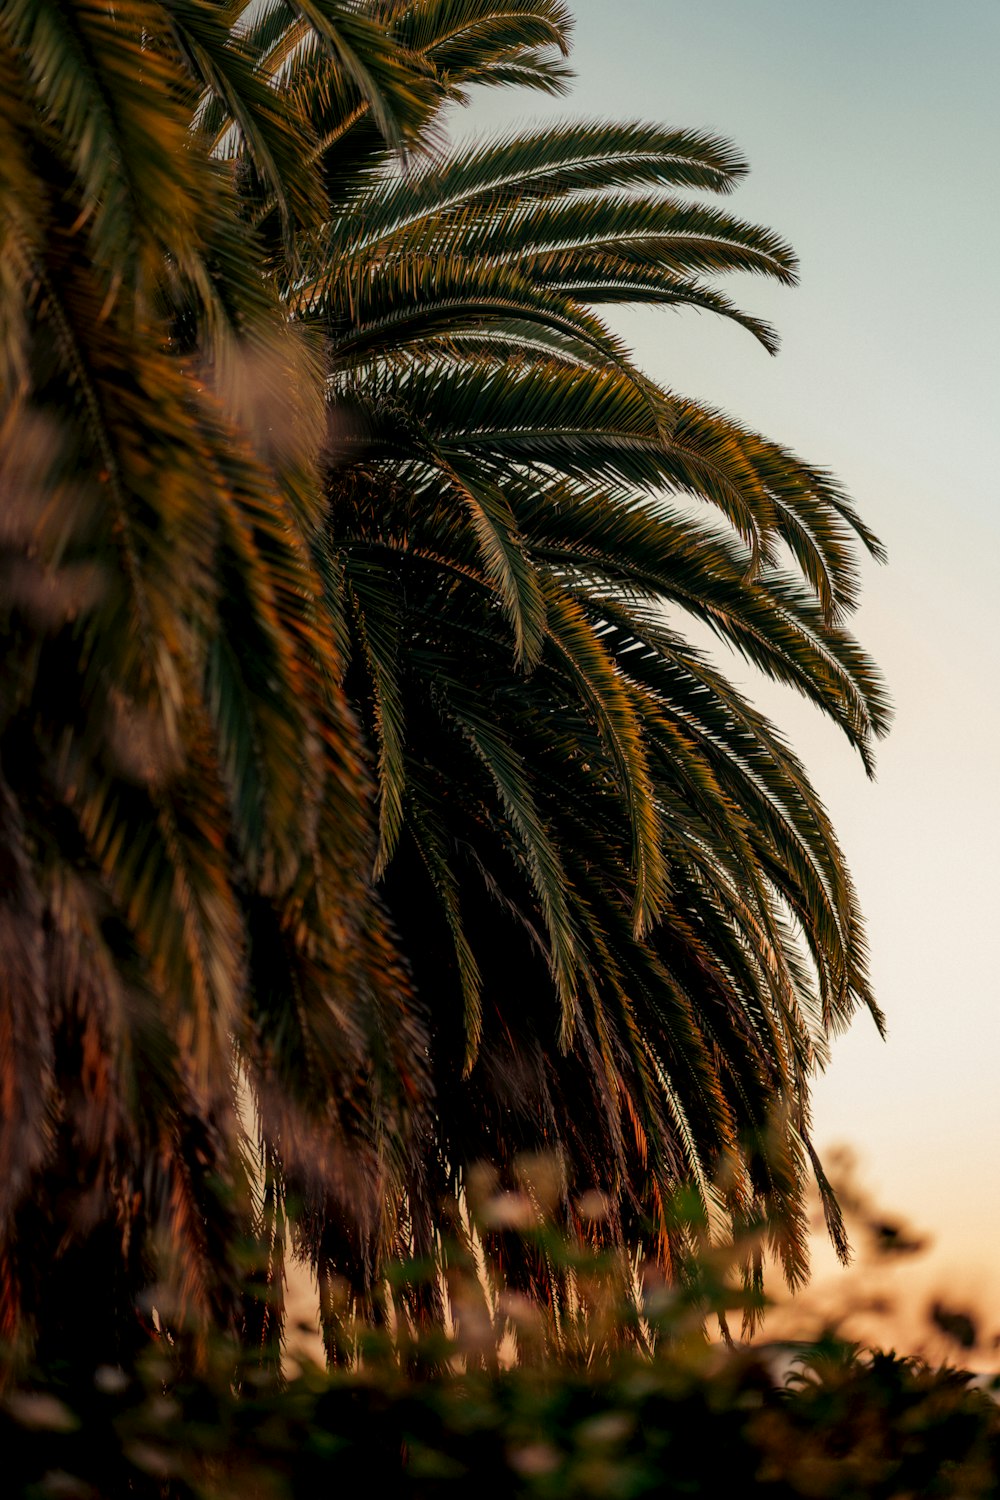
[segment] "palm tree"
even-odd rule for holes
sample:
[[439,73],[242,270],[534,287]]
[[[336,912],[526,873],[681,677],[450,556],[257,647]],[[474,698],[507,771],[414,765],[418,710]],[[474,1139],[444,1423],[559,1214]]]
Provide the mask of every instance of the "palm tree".
[[[325,507],[320,473],[329,437],[321,361],[307,336],[288,326],[249,207],[261,192],[275,203],[284,253],[327,216],[323,184],[300,150],[312,127],[289,96],[271,87],[232,28],[246,7],[171,0],[5,0],[0,8],[2,299],[4,665],[0,677],[0,928],[5,956],[0,1007],[0,1337],[35,1340],[37,1357],[126,1360],[151,1329],[139,1293],[156,1281],[160,1320],[198,1329],[240,1325],[245,1252],[255,1226],[265,1280],[280,1283],[281,1199],[270,1165],[250,1168],[234,1058],[255,1081],[258,1107],[292,1163],[298,1136],[322,1139],[314,1170],[331,1200],[367,1174],[376,1204],[400,1194],[410,1165],[410,1103],[396,1088],[404,1066],[419,1083],[424,1047],[404,976],[368,880],[372,855],[363,746],[341,684],[342,658],[311,551]],[[339,0],[265,7],[273,40],[321,52],[395,143],[406,144],[426,86],[377,23]],[[205,131],[221,109],[241,167],[213,152]]]
[[[880,548],[831,477],[727,417],[660,388],[641,373],[596,308],[630,302],[697,307],[738,321],[771,350],[775,335],[712,287],[712,275],[738,269],[792,283],[795,258],[778,236],[677,191],[729,192],[746,167],[725,141],[643,125],[577,125],[508,134],[401,171],[376,135],[345,115],[326,174],[332,215],[286,276],[283,298],[295,322],[323,329],[331,355],[330,394],[349,428],[331,475],[323,566],[329,599],[352,643],[347,683],[378,758],[379,879],[429,1020],[435,1091],[428,1151],[440,1195],[460,1202],[474,1163],[487,1160],[512,1184],[519,1155],[554,1150],[561,1158],[564,1224],[583,1233],[573,1200],[583,1188],[602,1188],[613,1208],[602,1233],[676,1271],[687,1246],[669,1205],[678,1182],[695,1183],[705,1211],[738,1231],[761,1220],[793,1286],[806,1274],[804,1186],[816,1174],[837,1249],[847,1246],[837,1206],[809,1137],[809,1078],[859,1004],[881,1022],[865,973],[865,946],[854,891],[831,825],[805,771],[778,732],[684,634],[685,617],[700,621],[764,673],[801,691],[838,724],[870,768],[871,741],[888,723],[879,676],[842,623],[856,602],[856,548]],[[559,4],[425,3],[389,6],[396,36],[438,72],[441,104],[511,67],[510,26],[536,26],[530,40],[565,48],[566,14]],[[551,1267],[488,1235],[496,1270],[555,1298]],[[545,52],[515,66],[517,81],[551,90],[562,83]],[[414,1218],[405,1248],[424,1256],[435,1248],[435,1222]],[[764,1246],[751,1253],[746,1274],[759,1284]]]
[[[279,1322],[285,1220],[328,1291],[341,1275],[370,1316],[391,1258],[448,1257],[445,1223],[461,1234],[472,1165],[485,1158],[509,1181],[524,1151],[560,1152],[562,1222],[579,1233],[578,1191],[603,1188],[612,1213],[593,1233],[675,1267],[687,1247],[668,1200],[683,1181],[736,1229],[762,1216],[793,1282],[804,1273],[802,1194],[809,1163],[808,1083],[830,1033],[870,998],[856,900],[830,825],[803,769],[777,732],[682,634],[687,614],[830,714],[865,757],[886,716],[878,678],[841,623],[855,601],[854,548],[878,546],[830,478],[727,418],[654,386],[594,309],[607,302],[691,305],[738,320],[770,348],[774,335],[711,286],[712,273],[740,269],[792,281],[795,260],[779,238],[674,190],[728,191],[746,168],[727,143],[681,131],[601,124],[513,134],[456,156],[445,150],[441,110],[479,84],[563,88],[569,17],[560,0],[229,0],[5,0],[0,12],[6,618],[0,751],[7,972],[0,1010],[3,1331],[36,1331],[42,1348],[121,1360],[146,1334],[137,1292],[157,1279],[160,1318],[235,1327],[265,1345]],[[487,1232],[490,1268],[557,1298],[554,1268]],[[248,1245],[262,1296],[240,1303]]]

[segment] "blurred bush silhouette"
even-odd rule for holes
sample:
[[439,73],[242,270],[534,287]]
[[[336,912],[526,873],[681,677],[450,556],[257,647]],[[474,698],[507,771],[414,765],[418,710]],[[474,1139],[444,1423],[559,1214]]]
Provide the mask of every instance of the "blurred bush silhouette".
[[[131,1376],[101,1365],[87,1379],[50,1369],[43,1378],[6,1351],[0,1411],[6,1494],[41,1500],[230,1500],[311,1500],[337,1490],[406,1497],[464,1496],[615,1497],[763,1495],[773,1497],[988,1497],[1000,1490],[1000,1380],[982,1381],[968,1371],[860,1346],[827,1328],[812,1341],[738,1344],[713,1332],[736,1311],[751,1314],[739,1271],[750,1246],[703,1244],[675,1285],[557,1233],[546,1207],[544,1161],[526,1165],[523,1192],[491,1192],[486,1178],[468,1218],[475,1235],[501,1230],[550,1258],[564,1300],[548,1310],[484,1281],[475,1253],[450,1258],[452,1328],[423,1328],[414,1312],[438,1269],[419,1262],[399,1271],[385,1291],[383,1320],[346,1327],[341,1367],[329,1372],[305,1361],[293,1372],[218,1343],[196,1376],[183,1363],[183,1340],[164,1336]],[[975,1348],[979,1331],[972,1316],[938,1303],[930,1315],[957,1352]],[[674,1211],[691,1216],[691,1206],[681,1197]],[[692,1243],[703,1227],[689,1217]],[[586,1205],[599,1223],[602,1204]]]

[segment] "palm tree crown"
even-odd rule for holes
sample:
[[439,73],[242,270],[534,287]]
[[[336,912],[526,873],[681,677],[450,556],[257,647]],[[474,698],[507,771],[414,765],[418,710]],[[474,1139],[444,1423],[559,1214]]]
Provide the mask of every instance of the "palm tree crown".
[[[330,392],[350,427],[330,478],[325,572],[353,639],[348,685],[378,752],[380,835],[376,868],[428,1015],[436,1080],[433,1151],[443,1192],[458,1194],[478,1158],[512,1172],[520,1152],[560,1151],[569,1222],[574,1190],[599,1184],[615,1206],[613,1233],[671,1260],[670,1186],[689,1179],[736,1227],[763,1217],[792,1282],[805,1274],[803,1183],[814,1164],[836,1241],[844,1247],[838,1213],[809,1140],[808,1077],[859,1002],[875,1014],[854,892],[826,814],[802,767],[775,729],[682,634],[685,615],[701,621],[769,676],[795,686],[835,720],[870,766],[870,741],[888,722],[879,677],[842,624],[856,601],[855,547],[879,547],[831,478],[723,415],[659,388],[639,371],[597,309],[622,302],[696,306],[739,321],[771,350],[775,336],[713,289],[706,278],[736,269],[794,281],[794,255],[776,235],[677,192],[729,192],[746,167],[725,141],[641,125],[579,125],[508,134],[400,171],[375,136],[356,141],[352,167],[331,190],[331,220],[283,292],[295,319],[324,329],[331,352]],[[500,8],[468,4],[463,65],[449,65],[445,103],[505,55],[477,25]],[[455,6],[402,7],[401,40],[418,19],[425,59],[452,43]],[[523,6],[561,30],[559,7]]]
[[[666,391],[644,375],[599,310],[622,303],[691,306],[735,320],[772,350],[774,333],[715,289],[714,275],[739,270],[793,282],[793,252],[776,236],[690,194],[728,194],[747,168],[726,141],[635,122],[513,131],[458,153],[447,149],[442,111],[480,85],[563,90],[570,16],[560,0],[115,0],[6,0],[0,13],[5,503],[0,799],[4,804],[3,1193],[4,1328],[43,1327],[46,1267],[103,1244],[118,1267],[93,1317],[142,1330],[135,1289],[172,1264],[176,1308],[268,1337],[287,1216],[326,1288],[338,1274],[371,1309],[389,1259],[445,1255],[444,1222],[466,1234],[470,1173],[483,1160],[511,1182],[524,1152],[556,1153],[562,1223],[675,1268],[685,1246],[669,1198],[685,1182],[735,1231],[761,1220],[793,1283],[805,1273],[804,1187],[813,1166],[838,1244],[843,1230],[809,1138],[808,1085],[830,1035],[871,998],[858,904],[831,825],[803,767],[777,731],[683,631],[694,618],[770,677],[796,687],[838,724],[867,762],[888,713],[878,676],[843,624],[857,598],[856,550],[879,547],[831,477],[721,413]],[[544,1259],[484,1230],[488,1267],[558,1300],[560,1279]],[[238,1238],[253,1231],[271,1300],[239,1303]],[[575,1205],[594,1186],[607,1195],[609,1219],[588,1231]],[[251,1114],[259,1165],[248,1166],[243,1132]]]

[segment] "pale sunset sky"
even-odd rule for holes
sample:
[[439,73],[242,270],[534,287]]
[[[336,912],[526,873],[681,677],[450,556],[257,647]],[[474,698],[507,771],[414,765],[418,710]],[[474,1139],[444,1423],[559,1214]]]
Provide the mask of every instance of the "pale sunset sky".
[[1000,281],[1000,0],[574,0],[577,83],[567,99],[483,93],[453,125],[456,140],[506,124],[566,117],[641,119],[714,131],[737,142],[753,169],[727,206],[782,233],[801,257],[801,285],[794,290],[732,277],[728,290],[779,328],[783,348],[773,360],[744,332],[694,313],[633,310],[615,320],[650,373],[680,391],[709,400],[837,473],[889,550],[889,566],[869,568],[856,630],[888,678],[896,708],[896,725],[879,752],[877,781],[870,784],[846,744],[801,701],[763,685],[754,693],[788,731],[833,814],[866,910],[877,995],[890,1025],[886,1044],[863,1015],[834,1049],[833,1065],[815,1087],[815,1137],[822,1148],[849,1141],[879,1202],[931,1233],[936,1267],[991,1301],[1000,1328],[1000,992],[996,956],[1000,935],[1000,591],[993,577],[1000,554]]

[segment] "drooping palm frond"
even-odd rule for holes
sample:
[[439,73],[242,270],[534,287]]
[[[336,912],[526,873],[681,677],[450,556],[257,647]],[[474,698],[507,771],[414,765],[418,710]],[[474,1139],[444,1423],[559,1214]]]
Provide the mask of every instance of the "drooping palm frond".
[[[392,600],[392,637],[366,634],[360,667],[373,683],[392,680],[395,751],[381,791],[397,805],[385,886],[420,988],[432,994],[441,1156],[455,1171],[454,1190],[480,1155],[512,1171],[517,1154],[562,1146],[576,1185],[598,1183],[617,1201],[634,1237],[668,1201],[679,1176],[709,1183],[741,1142],[757,1136],[771,1151],[787,1141],[768,1134],[768,1114],[783,1097],[803,1108],[795,1127],[807,1141],[807,1082],[831,1032],[844,1024],[858,1003],[871,1004],[854,894],[826,816],[801,767],[770,725],[662,617],[653,597],[692,607],[738,641],[744,614],[765,619],[771,579],[747,580],[745,549],[663,507],[635,506],[631,530],[620,502],[601,507],[616,542],[601,555],[592,516],[589,548],[579,534],[589,499],[564,485],[513,514],[545,584],[547,623],[542,661],[527,678],[517,672],[489,581],[451,513],[402,493],[403,516],[364,496],[359,524],[341,479],[331,524],[347,554],[344,581],[368,618]],[[548,919],[532,885],[531,853],[521,824],[467,749],[465,717],[474,694],[479,718],[488,710],[560,861],[573,939],[574,1003],[568,1012],[547,974],[553,960]],[[628,725],[642,749],[662,878],[651,932],[637,941],[633,796],[644,783],[620,757]],[[729,1212],[746,1221],[765,1211],[776,1230],[801,1221],[801,1172],[770,1182],[767,1151],[737,1173]],[[782,1245],[792,1279],[802,1275],[802,1241],[796,1231]],[[816,697],[832,699],[825,652],[815,653]],[[869,714],[885,721],[876,680],[862,690]],[[790,653],[805,672],[811,648],[800,640]],[[465,1028],[465,1056],[456,1056],[449,1031]]]

